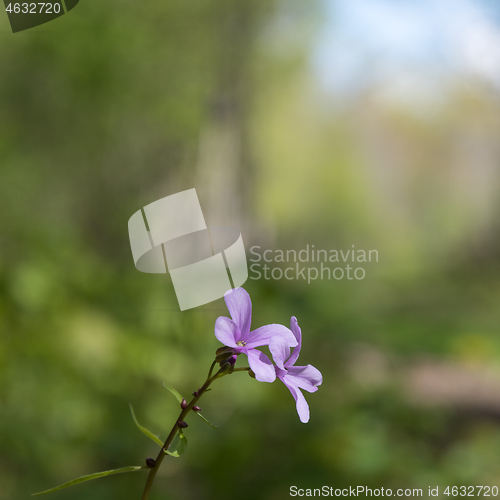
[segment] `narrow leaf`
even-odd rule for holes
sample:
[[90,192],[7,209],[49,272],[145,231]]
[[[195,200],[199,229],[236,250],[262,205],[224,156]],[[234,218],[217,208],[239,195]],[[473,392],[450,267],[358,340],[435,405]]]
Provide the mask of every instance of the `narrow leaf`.
[[53,492],[75,485],[83,482],[111,475],[142,470],[149,470],[149,467],[145,466],[129,466],[131,467],[126,467],[92,474],[81,477],[68,482],[48,490],[33,494],[31,496],[36,496]]
[[163,447],[163,443],[162,442],[157,435],[154,434],[146,428],[139,423],[135,415],[134,409],[133,408],[131,404],[129,404],[133,420],[139,430],[152,440],[161,447]]
[[163,382],[162,381],[162,386],[171,392],[175,397],[178,401],[180,404],[184,398],[181,395],[178,391],[173,388],[174,387],[169,386]]
[[179,431],[174,438],[167,452],[170,455],[174,457],[180,457],[184,453],[187,446],[187,440],[184,434],[180,428]]
[[220,428],[219,427],[212,424],[200,413],[199,412],[195,412],[200,418],[213,428],[216,429]]

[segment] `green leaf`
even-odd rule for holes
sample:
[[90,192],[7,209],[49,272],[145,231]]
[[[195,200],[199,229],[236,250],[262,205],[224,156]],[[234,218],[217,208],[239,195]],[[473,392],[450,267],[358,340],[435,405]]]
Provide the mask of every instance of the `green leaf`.
[[219,427],[212,424],[200,413],[199,412],[195,412],[200,418],[213,428],[216,429],[220,428]]
[[173,388],[174,387],[169,386],[163,382],[162,381],[162,386],[171,392],[175,397],[178,401],[180,404],[184,398],[181,395],[178,391]]
[[33,494],[31,496],[36,496],[53,492],[75,485],[83,482],[111,475],[142,470],[149,470],[149,467],[145,466],[129,466],[131,467],[126,467],[103,472],[96,473],[84,476],[73,480],[48,490]]
[[184,434],[180,428],[178,433],[177,433],[167,451],[167,455],[168,454],[174,457],[180,457],[184,453],[187,446],[187,440]]
[[134,422],[140,431],[143,433],[161,447],[163,447],[163,443],[159,438],[159,437],[140,424],[137,419],[133,408],[131,404],[129,404],[131,412]]

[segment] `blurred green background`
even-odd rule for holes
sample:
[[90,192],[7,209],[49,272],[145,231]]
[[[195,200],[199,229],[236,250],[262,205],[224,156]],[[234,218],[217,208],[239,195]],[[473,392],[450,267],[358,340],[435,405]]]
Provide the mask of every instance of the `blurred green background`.
[[[202,402],[204,415],[220,427],[217,431],[190,417],[187,453],[180,459],[166,458],[150,499],[288,499],[290,487],[352,486],[420,488],[453,485],[497,485],[500,481],[500,215],[500,31],[498,7],[491,1],[283,0],[117,1],[83,0],[71,13],[38,28],[12,35],[5,14],[0,21],[0,500],[17,500],[84,474],[145,462],[157,449],[133,425],[127,404],[132,403],[141,422],[165,437],[178,411],[177,403],[161,386],[162,379],[187,395],[202,383],[218,343],[212,333],[216,317],[227,314],[223,300],[181,314],[169,277],[139,273],[134,267],[127,232],[127,219],[146,203],[195,186],[208,224],[240,227],[247,250],[256,244],[263,249],[378,249],[380,261],[367,264],[365,280],[249,280],[245,285],[253,300],[253,327],[298,318],[305,339],[299,364],[314,364],[325,377],[317,394],[306,395],[312,412],[309,424],[300,424],[292,397],[282,383],[262,384],[239,372],[218,382]],[[140,499],[147,474],[140,472],[94,481],[52,494],[53,499]]]

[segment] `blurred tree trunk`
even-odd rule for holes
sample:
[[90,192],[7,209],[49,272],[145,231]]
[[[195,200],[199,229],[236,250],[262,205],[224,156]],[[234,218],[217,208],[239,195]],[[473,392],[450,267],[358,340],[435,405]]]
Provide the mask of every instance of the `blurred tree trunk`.
[[199,151],[197,162],[196,185],[209,225],[227,225],[250,230],[249,222],[252,218],[254,197],[253,196],[254,172],[247,128],[249,111],[255,91],[252,81],[252,67],[255,56],[254,48],[260,33],[263,20],[267,19],[273,2],[265,1],[243,2],[236,0],[229,0],[221,3],[221,12],[217,16],[215,31],[218,45],[215,73],[216,79],[213,92],[209,100],[206,120],[200,132]]

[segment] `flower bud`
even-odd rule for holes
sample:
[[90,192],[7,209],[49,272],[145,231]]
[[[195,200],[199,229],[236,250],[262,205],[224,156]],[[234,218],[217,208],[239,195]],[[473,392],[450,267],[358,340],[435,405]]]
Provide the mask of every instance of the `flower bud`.
[[193,410],[196,412],[197,412],[201,411],[201,407],[197,406],[193,406]]
[[250,369],[249,368],[248,373],[250,377],[255,379],[255,373]]
[[181,403],[180,405],[182,409],[185,409],[187,407],[187,403],[185,399],[182,399]]
[[221,364],[221,372],[227,374],[234,372],[234,362],[233,364],[228,361],[230,360],[227,360],[222,363]]
[[192,394],[193,396],[198,397],[199,395],[198,391],[194,391]]
[[233,348],[228,346],[222,346],[216,350],[216,356],[218,356],[224,353],[228,352],[232,352],[233,350]]
[[188,424],[184,421],[180,420],[177,422],[177,426],[181,428],[187,428],[188,426]]
[[228,358],[222,361],[220,364],[221,370],[222,368],[224,372],[228,372],[229,368],[227,367],[232,367],[233,369],[231,372],[234,370],[234,365],[237,359],[237,355],[233,355]]
[[156,460],[152,458],[147,458],[146,461],[146,465],[150,468],[154,468],[156,464]]
[[229,347],[222,347],[224,348],[219,348],[216,352],[216,356],[215,360],[217,363],[221,363],[225,360],[233,356],[234,352],[233,348]]

